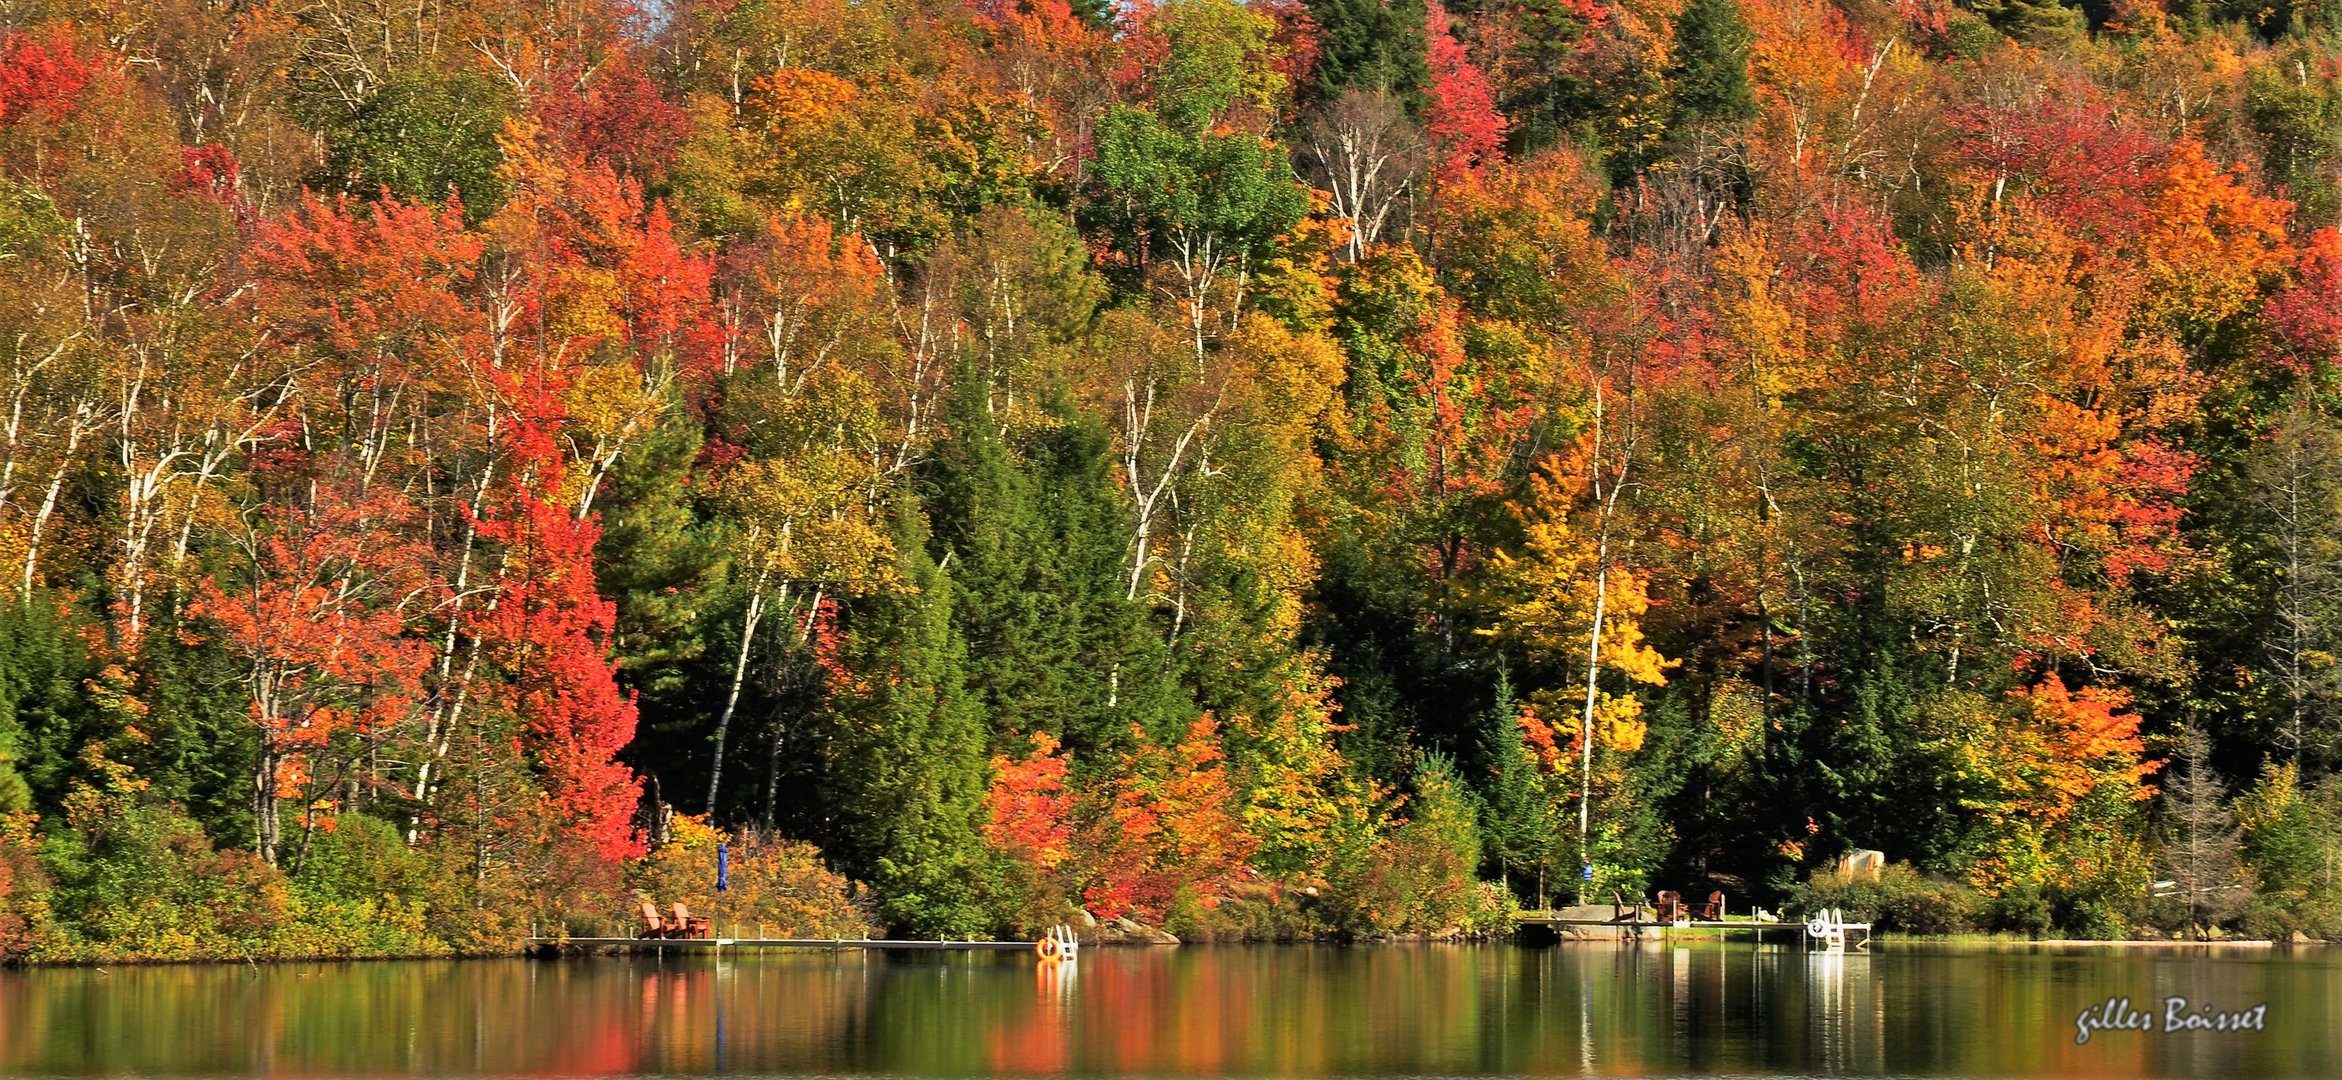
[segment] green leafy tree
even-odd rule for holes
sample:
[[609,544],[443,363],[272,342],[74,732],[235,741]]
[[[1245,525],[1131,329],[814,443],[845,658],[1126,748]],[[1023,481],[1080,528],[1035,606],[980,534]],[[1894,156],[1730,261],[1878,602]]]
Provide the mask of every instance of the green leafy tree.
[[502,203],[504,188],[497,172],[503,159],[498,139],[508,118],[516,114],[519,106],[505,85],[478,74],[417,72],[396,76],[379,87],[351,113],[329,124],[329,170],[345,189],[368,198],[384,189],[406,200],[435,204],[459,195],[469,220],[483,221]]
[[1170,290],[1185,311],[1198,364],[1202,364],[1211,312],[1223,284],[1269,250],[1271,243],[1299,222],[1309,205],[1305,191],[1295,180],[1284,150],[1261,134],[1284,80],[1265,65],[1272,55],[1273,21],[1231,0],[1174,0],[1153,12],[1154,27],[1164,40],[1165,59],[1152,74],[1147,101],[1113,106],[1098,123],[1095,222],[1128,250],[1143,273],[1157,266],[1168,270]]

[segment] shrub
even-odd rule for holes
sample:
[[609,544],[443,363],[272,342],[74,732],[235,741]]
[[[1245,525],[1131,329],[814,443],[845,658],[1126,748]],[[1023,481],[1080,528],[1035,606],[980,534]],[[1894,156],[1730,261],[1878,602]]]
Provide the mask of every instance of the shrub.
[[2055,923],[2053,907],[2045,890],[2038,886],[2029,884],[2010,887],[1986,899],[1982,907],[1983,924],[1992,930],[2036,937],[2047,936]]
[[2342,866],[2342,845],[2334,838],[2342,832],[2342,816],[2334,808],[2342,799],[2342,789],[2334,781],[2303,792],[2293,766],[2275,766],[2238,800],[2237,814],[2244,836],[2242,855],[2260,885],[2238,920],[2239,928],[2250,936],[2284,940],[2296,934],[2324,940],[2342,939],[2342,888],[2338,888],[2337,866]]
[[36,947],[47,928],[48,880],[38,861],[32,837],[32,819],[26,814],[0,815],[0,963],[21,959]]
[[51,900],[60,933],[45,943],[35,958],[69,960],[180,960],[274,956],[276,935],[292,923],[298,913],[286,876],[249,852],[215,850],[199,825],[170,804],[147,804],[130,795],[101,794],[85,786],[68,798],[68,828],[46,838],[42,855],[55,879]]
[[1849,921],[1871,921],[1878,929],[1917,934],[1953,934],[1975,929],[1980,911],[1980,901],[1974,890],[1956,881],[1923,874],[1908,864],[1896,863],[1885,866],[1877,878],[1842,876],[1833,871],[1818,871],[1786,899],[1786,909],[1804,916],[1828,907],[1842,910]]
[[409,846],[397,826],[380,818],[355,813],[342,815],[312,840],[303,863],[294,876],[295,894],[302,908],[296,941],[287,950],[318,955],[401,956],[441,955],[452,947],[434,929],[433,922],[467,907],[458,878],[437,872],[430,855]]
[[1477,935],[1506,928],[1512,901],[1504,888],[1479,882],[1475,873],[1481,847],[1471,798],[1445,757],[1428,756],[1416,772],[1414,794],[1404,807],[1408,817],[1370,844],[1338,861],[1332,872],[1332,894],[1328,903],[1334,923],[1347,933],[1364,937]]
[[[819,850],[808,844],[746,832],[736,840],[697,817],[677,816],[671,842],[633,864],[628,881],[640,895],[665,907],[682,901],[696,913],[720,917],[726,933],[754,932],[765,937],[850,938],[877,936],[873,909],[850,881],[821,865]],[[729,890],[719,900],[714,890],[717,845],[730,842]],[[635,922],[630,910],[623,918],[629,925]]]

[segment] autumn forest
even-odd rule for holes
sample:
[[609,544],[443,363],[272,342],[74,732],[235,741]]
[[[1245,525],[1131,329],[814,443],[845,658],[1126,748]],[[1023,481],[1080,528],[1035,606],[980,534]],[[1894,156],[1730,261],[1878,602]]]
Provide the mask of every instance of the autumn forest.
[[[681,900],[777,935],[994,936],[1079,920],[1221,940],[1490,934],[1520,908],[1719,887],[1738,904],[1842,904],[1904,931],[2342,937],[2342,9],[2313,0],[1155,0],[120,0],[0,0],[0,958],[43,961],[446,954],[511,950],[531,934],[631,934],[640,899]],[[1857,847],[1887,855],[1875,882],[1831,873]]]

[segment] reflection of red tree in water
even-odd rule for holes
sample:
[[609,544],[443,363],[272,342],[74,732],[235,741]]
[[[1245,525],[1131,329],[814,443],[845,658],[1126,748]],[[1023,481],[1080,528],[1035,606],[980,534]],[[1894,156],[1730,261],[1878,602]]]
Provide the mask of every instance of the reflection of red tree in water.
[[[1108,953],[1085,957],[1078,965],[1051,972],[1047,965],[1035,974],[1037,1005],[1005,1020],[990,1033],[989,1066],[996,1073],[1047,1074],[1086,1071],[1227,1073],[1234,1066],[1227,1048],[1242,1044],[1250,998],[1226,983],[1208,989],[1177,986],[1181,965],[1151,963],[1137,956]],[[1091,1050],[1076,1061],[1077,1047]],[[1074,1006],[1078,978],[1079,1010]]]
[[1012,1015],[1011,1019],[990,1031],[988,1053],[989,1068],[994,1073],[1061,1074],[1070,1070],[1070,1030],[1073,1019],[1072,999],[1076,969],[1073,965],[1051,962],[1038,962],[1035,973],[1035,1006]]
[[[695,997],[705,999],[712,971],[656,971],[641,976],[631,995],[622,992],[593,1002],[589,1018],[563,1023],[551,1052],[556,1063],[545,1071],[558,1074],[638,1074],[647,1070],[666,1071],[694,1069],[705,1062],[686,1062],[678,1058],[703,1056],[709,1037],[698,1032],[690,1006]],[[581,995],[574,992],[565,996],[574,1001]]]

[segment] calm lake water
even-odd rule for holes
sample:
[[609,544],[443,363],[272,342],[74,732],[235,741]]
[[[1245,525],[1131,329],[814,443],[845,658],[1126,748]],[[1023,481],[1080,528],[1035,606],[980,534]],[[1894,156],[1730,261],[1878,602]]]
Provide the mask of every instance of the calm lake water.
[[[1050,974],[1022,954],[767,953],[722,958],[632,958],[0,971],[0,1071],[9,1074],[567,1074],[868,1073],[931,1075],[1369,1076],[1421,1074],[2099,1076],[2342,1077],[2342,949],[2265,952],[2003,951],[1887,944],[1876,955],[1831,957],[1738,944],[1669,945],[1266,947],[1088,950],[1074,969]],[[2173,994],[2238,1010],[2266,1002],[2266,1031],[2162,1033],[2161,999]],[[2157,1031],[2108,1031],[2076,1046],[2076,1017],[2089,1005],[2122,996],[2155,1015]]]

